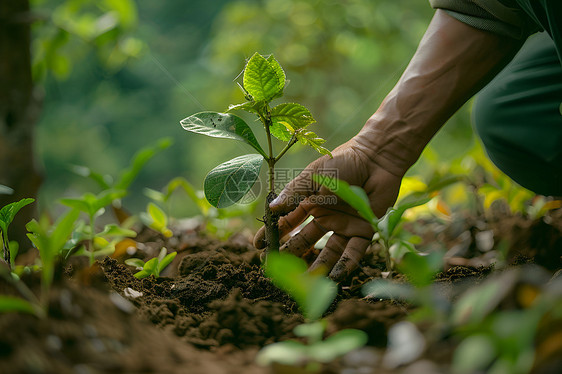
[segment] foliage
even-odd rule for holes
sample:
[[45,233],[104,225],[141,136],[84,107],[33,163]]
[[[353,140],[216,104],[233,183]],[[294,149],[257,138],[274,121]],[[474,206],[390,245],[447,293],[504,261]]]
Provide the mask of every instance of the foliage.
[[42,288],[41,295],[41,304],[46,311],[48,300],[48,295],[53,278],[56,258],[64,248],[72,233],[74,226],[79,214],[79,210],[73,209],[60,218],[55,224],[51,225],[47,217],[43,216],[39,221],[33,220],[28,223],[26,227],[30,233],[27,236],[38,250],[42,264],[41,271],[41,284]]
[[[273,55],[265,56],[256,53],[248,60],[242,76],[243,85],[239,85],[247,102],[230,106],[229,111],[241,109],[256,115],[264,127],[268,145],[266,154],[250,128],[242,118],[229,113],[203,112],[195,114],[180,121],[183,128],[188,131],[218,138],[234,139],[247,144],[254,148],[259,154],[249,154],[237,157],[221,164],[210,171],[205,179],[204,186],[205,195],[210,204],[218,208],[223,208],[233,205],[245,196],[258,178],[263,160],[268,164],[268,194],[266,199],[264,221],[267,230],[266,237],[268,244],[267,253],[279,251],[278,216],[274,215],[269,208],[269,203],[275,195],[275,165],[297,141],[307,144],[320,153],[331,156],[330,152],[321,145],[325,141],[306,128],[315,121],[310,112],[304,106],[294,103],[281,104],[272,108],[270,104],[275,99],[282,97],[287,82],[284,71]],[[272,143],[272,135],[288,143],[278,154],[274,155]]]
[[[266,57],[256,53],[248,61],[243,73],[243,85],[240,86],[247,101],[241,104],[229,106],[229,111],[241,109],[256,115],[263,124],[268,140],[268,154],[264,151],[250,128],[242,118],[229,113],[203,112],[195,114],[182,120],[181,125],[187,131],[206,135],[211,137],[233,139],[246,143],[255,149],[259,154],[251,154],[238,157],[222,164],[211,171],[205,179],[205,194],[211,205],[221,208],[227,207],[239,201],[249,190],[258,178],[263,159],[270,165],[270,181],[273,176],[273,166],[296,141],[300,141],[311,146],[322,154],[329,154],[328,150],[322,147],[323,140],[307,130],[307,126],[315,122],[309,111],[300,104],[292,103],[281,104],[273,108],[269,106],[271,101],[282,96],[286,82],[285,73],[273,55]],[[271,135],[289,143],[277,156],[274,156],[271,144]]]
[[136,258],[127,259],[125,262],[128,265],[136,267],[142,269],[133,275],[140,279],[148,277],[152,275],[156,278],[160,277],[161,271],[169,265],[177,255],[177,252],[172,252],[168,254],[166,248],[162,248],[158,256],[151,259],[146,262],[146,263],[140,259]]
[[294,328],[295,335],[306,339],[307,344],[294,341],[286,341],[272,344],[262,349],[255,360],[262,365],[269,365],[273,363],[279,363],[287,365],[305,365],[311,370],[318,369],[318,363],[326,363],[366,344],[367,336],[363,331],[351,329],[342,330],[325,339],[323,337],[327,322],[321,318],[336,297],[337,287],[335,283],[321,274],[314,274],[307,272],[307,265],[303,260],[292,255],[280,253],[270,253],[265,264],[265,272],[275,285],[290,295],[297,302],[307,322]]
[[168,227],[168,217],[165,212],[161,209],[155,204],[151,202],[148,204],[146,212],[141,212],[140,217],[142,222],[147,226],[153,229],[158,232],[162,233],[165,237],[169,238],[173,235],[172,231]]
[[16,244],[10,242],[8,238],[8,227],[12,222],[15,216],[19,211],[23,207],[30,204],[36,200],[29,198],[24,198],[17,202],[11,203],[5,206],[0,209],[0,233],[2,241],[2,245],[4,257],[4,259],[13,269],[14,265],[14,261],[17,254],[17,250],[18,248]]
[[[88,223],[81,222],[76,229],[73,235],[71,244],[67,256],[71,254],[70,250],[78,246],[78,248],[74,254],[88,257],[91,266],[97,257],[106,256],[112,254],[115,249],[115,245],[124,237],[136,237],[136,232],[122,228],[114,224],[107,224],[101,232],[96,232],[96,219],[104,213],[105,207],[126,194],[126,190],[117,190],[110,188],[96,195],[88,193],[79,198],[64,198],[60,200],[62,204],[66,205],[78,211],[82,211],[88,215]],[[87,245],[80,245],[84,240]]]

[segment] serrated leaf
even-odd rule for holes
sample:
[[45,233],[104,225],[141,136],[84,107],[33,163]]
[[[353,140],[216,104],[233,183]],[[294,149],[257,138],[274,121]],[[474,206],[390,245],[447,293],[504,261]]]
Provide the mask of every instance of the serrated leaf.
[[314,132],[310,131],[301,131],[297,133],[297,139],[303,144],[310,146],[318,152],[324,155],[328,155],[332,158],[331,152],[327,149],[320,145],[326,142],[325,140],[317,136]]
[[273,124],[280,123],[292,132],[306,127],[311,124],[316,122],[309,110],[305,107],[296,103],[286,103],[275,106],[272,110],[271,117]]
[[274,70],[276,73],[279,82],[278,85],[279,93],[275,96],[278,97],[282,96],[282,92],[285,86],[286,82],[286,78],[285,73],[278,61],[277,61],[273,55],[270,55],[267,59],[267,61]]
[[263,161],[263,156],[255,154],[250,154],[237,157],[218,166],[209,172],[204,181],[204,187],[205,195],[210,204],[218,208],[224,208],[234,204],[238,201],[247,193],[257,180]]
[[273,123],[270,127],[270,133],[275,137],[280,140],[288,142],[292,137],[291,131],[284,124],[280,122],[276,122],[278,123]]
[[218,138],[232,139],[244,142],[250,145],[259,152],[262,156],[266,157],[265,153],[259,144],[252,131],[243,119],[235,115],[215,112],[201,112],[186,118],[180,121],[181,126],[186,130],[192,132]]
[[373,225],[376,217],[371,208],[367,194],[361,187],[355,186],[351,186],[346,182],[329,176],[316,174],[312,176],[314,181],[326,187],[346,202],[353,208],[366,220]]
[[244,89],[251,95],[253,100],[257,102],[262,101],[269,102],[282,91],[281,81],[276,70],[264,57],[257,53],[255,53],[250,59],[247,64],[244,71],[243,81]]

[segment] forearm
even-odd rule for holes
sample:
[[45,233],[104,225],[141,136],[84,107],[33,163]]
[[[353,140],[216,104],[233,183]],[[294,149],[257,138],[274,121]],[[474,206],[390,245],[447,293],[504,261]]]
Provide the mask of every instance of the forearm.
[[438,10],[420,43],[419,47],[399,81],[361,131],[355,138],[377,164],[393,174],[401,176],[416,161],[426,145],[446,121],[471,97],[490,81],[495,74],[509,61],[520,47],[521,41],[475,29],[454,19],[442,11]]

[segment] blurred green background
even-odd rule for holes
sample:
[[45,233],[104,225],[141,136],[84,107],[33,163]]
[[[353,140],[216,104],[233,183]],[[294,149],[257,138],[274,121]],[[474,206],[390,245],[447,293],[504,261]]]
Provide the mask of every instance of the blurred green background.
[[[56,200],[63,196],[73,196],[97,189],[95,185],[70,171],[72,165],[85,165],[101,173],[115,175],[126,166],[135,152],[162,137],[172,137],[175,144],[149,162],[136,181],[124,204],[133,213],[143,209],[148,201],[141,190],[146,187],[160,190],[172,177],[183,176],[200,190],[207,172],[220,163],[251,150],[237,142],[213,139],[188,133],[180,127],[179,120],[202,110],[225,110],[229,104],[243,102],[243,96],[234,81],[252,53],[274,54],[283,67],[290,82],[281,101],[296,101],[308,107],[319,122],[310,128],[327,141],[327,148],[332,149],[356,134],[398,79],[413,53],[434,12],[427,2],[403,0],[255,0],[191,0],[187,1],[111,0],[98,1],[76,0],[35,0],[32,4],[34,11],[46,17],[34,26],[34,73],[43,97],[42,115],[37,127],[36,149],[45,177],[40,196],[41,209],[57,210]],[[463,108],[430,144],[439,156],[446,160],[462,155],[473,143],[467,108]],[[297,144],[278,166],[302,168],[319,155]],[[178,217],[196,213],[196,205],[181,196],[174,200],[172,215]],[[259,140],[265,140],[257,123],[251,122]],[[416,173],[424,173],[424,160],[414,167]]]

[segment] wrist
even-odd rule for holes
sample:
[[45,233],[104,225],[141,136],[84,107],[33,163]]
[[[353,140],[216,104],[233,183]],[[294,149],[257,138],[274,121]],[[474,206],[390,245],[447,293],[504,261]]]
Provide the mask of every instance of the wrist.
[[362,129],[353,139],[364,154],[374,163],[378,166],[401,178],[411,166],[417,161],[429,139],[416,131],[416,127],[412,126],[400,119],[385,120],[381,114],[377,112],[368,120]]

